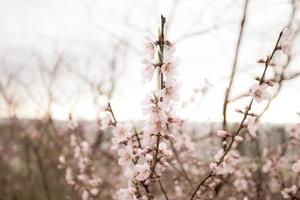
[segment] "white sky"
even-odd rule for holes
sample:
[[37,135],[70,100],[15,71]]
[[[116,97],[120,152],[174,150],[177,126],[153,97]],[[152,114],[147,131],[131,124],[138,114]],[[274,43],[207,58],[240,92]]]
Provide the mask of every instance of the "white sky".
[[[0,66],[0,76],[5,80],[5,69],[11,71],[21,64],[27,63],[20,74],[20,78],[29,84],[31,90],[39,101],[39,108],[27,99],[21,89],[14,91],[21,100],[19,114],[23,117],[35,117],[40,115],[46,105],[45,94],[39,72],[31,56],[33,51],[42,53],[50,63],[53,58],[53,49],[58,49],[73,55],[79,62],[78,70],[88,74],[95,79],[105,79],[106,70],[103,66],[103,54],[111,57],[114,40],[103,32],[99,32],[92,23],[112,32],[119,37],[127,38],[136,50],[140,51],[143,38],[149,34],[154,35],[159,24],[160,14],[164,14],[169,19],[172,14],[172,6],[174,1],[168,0],[161,1],[151,0],[117,0],[95,1],[73,0],[0,0],[0,53],[9,67]],[[213,86],[199,106],[195,106],[182,112],[183,117],[197,121],[220,121],[224,93],[232,63],[235,43],[237,36],[243,0],[181,0],[175,10],[175,14],[169,27],[167,36],[171,41],[176,40],[186,33],[205,29],[217,23],[221,27],[208,33],[184,40],[177,45],[177,55],[180,59],[180,79],[182,83],[181,94],[183,101],[188,99],[192,93],[193,89],[201,87],[204,79],[208,80]],[[253,77],[260,74],[262,70],[261,66],[256,64],[256,60],[267,55],[271,50],[279,32],[287,23],[291,10],[288,0],[249,0],[249,12],[238,65],[239,73],[234,85],[234,96],[248,90],[253,82]],[[126,49],[126,62],[120,61],[120,67],[124,71],[119,78],[116,94],[111,102],[120,120],[138,119],[142,116],[140,102],[151,86],[143,83],[141,74],[143,54],[138,55],[131,49]],[[53,108],[54,118],[65,119],[71,110],[77,118],[91,119],[95,118],[95,110],[87,87],[70,76],[66,70],[62,70],[59,78],[55,85],[56,91],[55,96],[58,101]],[[296,112],[300,111],[300,80],[294,80],[287,83],[280,94],[262,120],[269,122],[299,122]],[[231,105],[228,110],[231,121],[239,120],[240,116],[232,110],[242,108],[246,102],[242,100]],[[299,59],[299,38],[293,51],[295,57],[290,67],[291,72],[300,70]],[[93,62],[90,68],[85,65],[85,61],[90,58]],[[256,111],[261,110],[264,105],[254,106]],[[71,95],[74,90],[79,91],[80,95]],[[5,117],[4,106],[0,114]],[[88,16],[87,6],[91,10]],[[1,102],[0,107],[5,105]],[[299,12],[297,16],[300,21]]]

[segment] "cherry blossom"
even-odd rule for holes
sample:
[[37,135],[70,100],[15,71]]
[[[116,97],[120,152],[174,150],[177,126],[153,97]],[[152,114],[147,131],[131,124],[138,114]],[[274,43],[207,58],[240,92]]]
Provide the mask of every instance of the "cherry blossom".
[[285,189],[281,191],[281,193],[284,199],[287,199],[292,197],[296,194],[297,190],[297,188],[294,184],[292,187],[288,188],[283,188]]
[[101,120],[101,129],[103,129],[103,130],[108,128],[109,126],[113,125],[113,121],[111,115],[107,113],[105,113],[105,115]]
[[292,36],[292,32],[290,28],[288,27],[286,27],[283,32],[282,38],[281,39],[279,43],[280,48],[284,54],[289,55],[291,55]]
[[227,137],[231,136],[231,134],[224,130],[218,130],[217,132],[217,136],[223,139],[227,138]]
[[267,89],[269,86],[267,84],[263,83],[264,84],[255,84],[250,90],[250,95],[257,103],[261,103],[264,100],[269,100],[271,97],[271,93],[268,92]]
[[147,179],[149,177],[150,173],[150,167],[148,163],[143,163],[145,164],[140,165],[142,164],[135,165],[135,178],[139,181],[143,181]]
[[131,125],[129,124],[117,124],[114,130],[113,129],[113,134],[117,142],[122,142],[126,140],[131,136]]
[[174,101],[178,101],[180,99],[179,90],[180,83],[177,80],[173,79],[167,79],[164,84],[165,88],[162,90],[164,98],[167,100],[165,101],[170,101],[170,100]]
[[143,77],[148,81],[151,81],[153,77],[155,69],[155,68],[154,64],[149,61],[150,60],[145,59],[142,63],[144,64],[144,68],[142,72]]
[[118,150],[118,154],[120,157],[118,163],[119,161],[119,165],[123,166],[127,166],[132,162],[133,156],[133,152],[131,147],[129,146],[124,147],[126,148],[122,148]]
[[178,71],[177,67],[178,63],[178,60],[174,60],[174,62],[172,59],[168,60],[162,65],[161,70],[164,75],[166,75],[167,78],[171,78],[178,75]]
[[297,160],[292,166],[292,168],[293,172],[298,173],[300,173],[300,160]]
[[156,52],[156,45],[154,41],[150,39],[152,38],[149,37],[145,37],[145,41],[144,46],[145,52],[149,57],[150,59],[154,59]]
[[[233,150],[229,152],[228,153],[224,158],[224,161],[219,164],[213,164],[210,166],[214,171],[217,175],[224,175],[233,173],[235,169],[235,165],[237,164],[240,157],[237,151],[233,151]],[[220,159],[221,152],[220,154],[218,151],[218,155],[219,154],[217,158]]]

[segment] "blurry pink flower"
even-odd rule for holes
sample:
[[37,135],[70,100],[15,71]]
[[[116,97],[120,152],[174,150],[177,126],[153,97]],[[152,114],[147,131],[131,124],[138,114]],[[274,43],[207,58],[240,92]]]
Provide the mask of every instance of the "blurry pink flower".
[[150,173],[150,167],[148,163],[144,163],[142,166],[141,164],[135,165],[135,176],[138,181],[143,181],[147,179],[149,177]]
[[153,160],[153,156],[150,154],[146,154],[145,159],[146,157],[146,160],[150,162],[151,161]]
[[112,118],[110,114],[106,113],[105,115],[101,120],[101,129],[104,129],[102,130],[106,129],[113,124]]
[[171,100],[176,101],[178,101],[180,99],[179,90],[180,83],[174,79],[167,79],[164,84],[165,88],[162,90],[163,96],[166,100],[167,101]]
[[292,168],[293,172],[298,173],[300,173],[300,160],[297,160],[292,166]]
[[291,127],[290,127],[288,131],[290,135],[290,139],[292,140],[296,140],[300,139],[300,127],[299,125],[295,125]]
[[[232,151],[227,152],[229,153],[224,157],[223,163],[222,161],[217,167],[217,164],[211,164],[210,167],[217,175],[225,175],[233,173],[235,169],[235,164],[236,166],[240,157],[237,151],[230,150]],[[225,153],[219,155],[222,155],[217,161],[220,160],[223,155]],[[222,151],[224,152],[224,150]],[[220,153],[220,150],[219,151]]]
[[130,124],[117,124],[117,125],[113,131],[113,134],[116,139],[118,142],[122,142],[126,140],[131,135],[130,132],[131,128]]
[[170,159],[172,156],[172,152],[169,150],[168,149],[166,143],[162,142],[159,144],[159,149],[162,155],[161,155],[163,159]]
[[256,118],[254,117],[250,117],[248,118],[247,127],[249,135],[253,138],[256,138]]
[[82,200],[88,200],[89,198],[89,193],[85,190],[84,190],[81,195]]
[[154,59],[156,51],[156,47],[155,42],[152,42],[154,41],[150,39],[152,38],[146,37],[145,38],[145,42],[144,44],[145,52],[149,57],[151,60]]
[[217,165],[214,161],[212,164],[211,162],[209,166],[211,170],[215,171],[217,167]]
[[69,185],[74,185],[75,183],[73,179],[72,170],[69,166],[66,170],[65,177],[66,180]]
[[65,164],[66,161],[64,156],[62,155],[59,156],[59,161],[61,164]]
[[260,84],[255,84],[250,90],[250,95],[257,103],[261,103],[264,100],[269,100],[271,97],[271,95],[267,90],[268,85],[263,83],[264,84],[258,85]]
[[122,148],[117,151],[119,152],[117,152],[120,157],[118,161],[119,165],[123,166],[127,166],[131,164],[133,158],[133,154],[132,149],[130,146],[126,146],[125,148]]
[[246,179],[242,178],[237,178],[234,182],[233,184],[237,190],[237,191],[241,192],[242,191],[247,191],[248,189],[248,181],[247,183]]
[[145,65],[143,70],[142,73],[143,77],[148,81],[152,80],[155,69],[155,67],[153,63],[152,63],[148,60],[143,60],[142,64],[143,63]]
[[294,184],[292,187],[288,188],[283,188],[285,189],[281,191],[281,193],[284,199],[290,198],[294,196],[295,195],[297,191],[297,188]]
[[90,191],[90,193],[94,196],[95,196],[99,193],[99,189],[95,188],[92,188]]
[[87,141],[83,141],[80,143],[81,149],[82,151],[86,153],[88,153],[90,149],[90,147]]
[[110,111],[110,108],[109,103],[106,103],[100,107],[100,112],[106,112]]
[[223,149],[219,149],[214,157],[216,161],[219,161],[222,157],[224,154],[224,150]]
[[283,53],[287,55],[291,55],[292,38],[292,32],[290,28],[286,27],[283,32],[283,34],[279,43],[279,45]]
[[238,136],[235,136],[234,140],[237,142],[241,142],[245,139],[241,136],[237,135]]
[[227,137],[231,136],[231,134],[224,130],[218,130],[217,132],[217,136],[223,139],[227,138]]
[[272,161],[268,159],[264,165],[262,166],[262,170],[264,173],[268,173],[270,170],[272,166]]
[[131,178],[133,177],[133,173],[131,169],[132,168],[127,167],[124,174],[126,176],[124,177]]
[[166,75],[166,77],[171,77],[175,75],[178,75],[178,71],[176,65],[177,67],[178,62],[177,60],[171,61],[173,60],[169,60],[167,61],[161,66],[161,70],[164,75]]

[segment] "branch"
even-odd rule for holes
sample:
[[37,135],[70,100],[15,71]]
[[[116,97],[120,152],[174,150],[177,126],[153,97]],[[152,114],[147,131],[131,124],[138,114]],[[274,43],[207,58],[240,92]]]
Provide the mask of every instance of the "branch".
[[238,38],[236,46],[232,69],[231,73],[230,80],[228,87],[226,90],[225,95],[223,106],[223,121],[222,125],[224,130],[226,130],[227,126],[227,107],[229,102],[228,98],[229,99],[233,84],[236,72],[237,64],[239,56],[241,43],[244,31],[245,24],[247,16],[248,4],[248,2],[250,1],[246,0],[245,1],[243,9],[243,14],[242,19],[240,25],[240,29]]
[[[232,136],[231,140],[223,155],[217,163],[216,163],[218,167],[223,161],[224,161],[224,159],[231,149],[233,144],[235,140],[235,137],[239,135],[240,131],[244,128],[244,123],[252,107],[254,100],[253,98],[252,98],[249,103],[249,105],[248,105],[241,121],[238,127]],[[265,63],[265,67],[260,79],[259,85],[263,84],[267,69],[268,69],[270,62],[272,59],[276,51],[279,50],[278,45],[283,33],[283,30],[282,30],[279,35],[275,46],[270,56],[268,56]],[[199,183],[191,197],[191,200],[193,200],[199,190],[210,178],[214,176],[214,172],[211,168],[211,170],[200,183]]]

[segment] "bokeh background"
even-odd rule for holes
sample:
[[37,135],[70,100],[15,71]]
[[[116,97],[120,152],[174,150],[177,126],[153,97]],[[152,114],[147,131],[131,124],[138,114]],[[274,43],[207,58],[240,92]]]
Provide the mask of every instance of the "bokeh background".
[[[1,82],[0,115],[5,118],[12,114],[22,118],[40,118],[50,113],[53,118],[66,120],[71,112],[73,118],[93,120],[97,117],[97,107],[109,97],[120,120],[137,120],[141,118],[140,102],[150,86],[144,82],[141,75],[143,55],[144,36],[156,37],[161,13],[165,15],[167,19],[167,38],[176,44],[176,54],[180,60],[181,100],[186,103],[197,90],[209,85],[206,95],[199,97],[194,105],[180,112],[183,118],[193,121],[221,121],[224,95],[231,69],[243,11],[243,0],[167,0],[163,1],[147,0],[98,1],[82,0],[30,0],[26,1],[16,0],[0,0],[0,49],[1,61],[0,70]],[[237,77],[233,85],[232,98],[244,93],[251,87],[254,78],[262,72],[262,67],[255,61],[269,54],[279,33],[288,24],[295,30],[299,27],[299,0],[250,0],[237,66]],[[298,120],[296,113],[300,108],[299,79],[295,78],[284,82],[282,90],[263,117],[262,121],[275,123],[294,122]],[[299,73],[299,37],[296,35],[292,50],[292,58],[285,74]],[[233,111],[244,106],[243,98],[228,107],[229,121],[238,121],[240,116]],[[276,58],[279,64],[286,62],[279,54]],[[255,108],[259,111],[264,108],[264,104]]]
[[[77,140],[90,145],[88,157],[91,171],[101,178],[100,192],[93,199],[113,200],[117,190],[127,185],[127,181],[120,166],[116,152],[111,150],[111,130],[101,130],[101,107],[109,100],[119,121],[132,121],[138,132],[143,118],[141,101],[156,82],[146,83],[141,74],[143,68],[142,61],[145,57],[143,43],[146,36],[156,39],[162,13],[167,18],[166,38],[176,46],[176,55],[180,61],[179,66],[181,86],[181,99],[178,105],[178,113],[184,121],[181,134],[176,135],[178,152],[178,157],[184,161],[184,168],[189,169],[195,185],[208,163],[221,145],[215,133],[221,122],[224,97],[233,64],[242,21],[245,11],[244,0],[52,0],[0,0],[0,200],[31,200],[82,199],[81,194],[71,185],[67,183],[66,171],[68,167],[76,173],[78,161],[74,157],[74,150],[70,143],[70,137],[76,136]],[[273,60],[277,65],[268,70],[267,77],[274,82],[273,99],[253,107],[253,112],[261,115],[257,141],[248,136],[244,130],[242,134],[247,142],[238,148],[242,157],[263,163],[261,159],[265,147],[274,148],[289,141],[287,131],[289,126],[299,122],[300,100],[300,0],[249,0],[237,62],[237,70],[229,100],[233,100],[228,107],[228,130],[233,129],[242,118],[234,109],[243,109],[249,97],[239,98],[246,93],[263,70],[262,65],[257,63],[257,59],[264,59],[272,50],[280,31],[288,25],[293,34],[291,55],[276,54]],[[188,194],[191,187],[173,176],[179,168],[175,161],[174,167],[167,171],[162,183],[175,195],[174,182],[183,183],[183,193]],[[282,199],[280,192],[271,195],[267,186],[262,191],[272,199]],[[262,184],[261,175],[253,172],[254,182]],[[59,159],[63,154],[67,161],[64,167]],[[234,194],[225,187],[224,197]],[[255,186],[246,191],[253,195]],[[287,155],[293,155],[288,148]],[[269,183],[267,174],[264,180]],[[160,193],[154,188],[157,197]],[[186,145],[184,149],[179,148]]]

